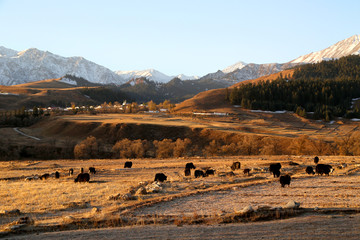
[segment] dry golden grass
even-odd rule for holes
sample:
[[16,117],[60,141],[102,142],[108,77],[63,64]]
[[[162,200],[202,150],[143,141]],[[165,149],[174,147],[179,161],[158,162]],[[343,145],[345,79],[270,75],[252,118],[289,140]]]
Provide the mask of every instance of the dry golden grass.
[[[291,200],[300,201],[303,207],[311,209],[315,207],[341,209],[352,208],[359,209],[360,205],[357,197],[360,190],[357,186],[360,169],[360,159],[356,157],[320,157],[321,163],[329,163],[335,167],[334,175],[328,176],[307,176],[304,170],[307,165],[313,165],[313,156],[240,156],[223,158],[159,159],[133,159],[133,169],[123,169],[124,159],[114,160],[110,159],[37,161],[18,161],[0,162],[1,173],[0,178],[9,178],[0,182],[0,210],[5,211],[19,209],[21,213],[35,220],[33,228],[46,229],[56,226],[66,229],[95,227],[100,226],[119,226],[135,224],[156,224],[171,223],[180,225],[185,224],[254,221],[273,217],[275,218],[290,217],[289,213],[263,212],[259,215],[240,216],[241,209],[250,204],[255,208],[263,206],[277,207]],[[164,172],[168,177],[168,181],[163,184],[161,192],[142,195],[135,200],[109,200],[110,196],[127,193],[144,182],[151,183],[156,172]],[[283,167],[282,172],[292,174],[293,180],[289,188],[281,188],[278,179],[274,179],[271,174],[263,169],[273,162],[280,162]],[[186,162],[193,162],[197,168],[213,167],[218,173],[206,178],[184,177],[184,167]],[[91,166],[95,167],[97,171],[96,175],[91,177],[90,183],[74,183],[75,176],[66,176],[68,168],[74,168],[76,176],[80,167],[87,169]],[[230,166],[233,161],[241,161],[241,169],[252,168],[251,175],[244,175],[241,170],[236,170],[234,176],[222,176],[222,173],[230,172]],[[60,179],[51,178],[47,180],[24,181],[24,177],[52,173],[58,171],[62,174]],[[0,222],[3,228],[14,220],[14,216],[0,213]],[[344,169],[337,168],[344,163],[348,164]],[[290,165],[290,161],[301,165]]]
[[359,132],[359,123],[346,120],[341,122],[329,123],[305,119],[291,113],[279,114],[255,113],[245,110],[238,110],[242,113],[236,117],[232,116],[218,117],[204,117],[198,118],[173,115],[130,114],[118,114],[82,115],[59,116],[49,121],[43,121],[28,129],[24,129],[29,135],[49,137],[70,137],[75,139],[82,140],[90,135],[100,137],[105,128],[111,129],[112,125],[114,129],[116,124],[123,124],[150,125],[169,127],[185,127],[191,129],[199,128],[237,134],[249,134],[262,136],[279,137],[288,137],[292,138],[306,135],[314,139],[320,139],[332,141],[336,138],[340,138],[349,134]]

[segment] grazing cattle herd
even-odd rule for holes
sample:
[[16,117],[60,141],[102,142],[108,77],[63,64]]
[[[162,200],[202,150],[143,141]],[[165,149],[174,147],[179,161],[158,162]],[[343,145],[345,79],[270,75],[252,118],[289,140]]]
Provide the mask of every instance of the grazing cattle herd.
[[[211,175],[215,175],[216,170],[209,167],[207,167],[200,169],[196,169],[195,165],[191,162],[185,164],[184,176],[188,177],[191,176],[192,168],[194,171],[194,177],[197,178],[204,177],[208,177]],[[316,172],[319,176],[324,174],[328,176],[335,170],[331,165],[325,164],[319,164],[319,158],[315,156],[314,161],[315,165],[316,163],[315,169],[311,166],[306,166],[305,172],[310,175],[310,174],[314,175]],[[281,175],[281,171],[280,171],[282,167],[280,163],[271,163],[268,169],[270,173],[274,176],[274,178],[280,177],[279,179],[281,187],[290,186],[291,176],[288,174]],[[75,179],[74,182],[90,182],[90,174],[96,174],[96,171],[95,167],[89,167],[89,173],[84,173],[84,168],[80,167],[80,172]],[[54,174],[50,174],[46,173],[38,177],[37,175],[34,177],[27,177],[24,179],[28,181],[36,179],[45,180],[52,176],[56,179],[60,179],[60,174],[57,170]],[[156,173],[155,176],[154,181],[163,182],[167,180],[167,176],[163,173]],[[241,162],[233,162],[230,168],[234,171],[241,168]],[[131,168],[133,164],[131,161],[126,161],[124,164],[124,168]],[[243,171],[244,175],[247,174],[249,177],[250,175],[251,168],[245,168]],[[74,173],[74,169],[70,168],[68,172],[71,177]],[[230,176],[229,174],[225,174],[226,176]],[[254,168],[253,170],[259,170]],[[232,171],[232,175],[235,175]]]

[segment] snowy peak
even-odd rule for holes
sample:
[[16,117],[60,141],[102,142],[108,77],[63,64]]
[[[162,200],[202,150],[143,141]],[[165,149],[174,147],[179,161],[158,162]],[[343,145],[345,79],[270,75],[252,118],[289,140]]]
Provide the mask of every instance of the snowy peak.
[[[181,79],[182,80],[194,80],[199,79],[199,76],[189,76],[182,74],[180,74],[174,77]],[[174,78],[173,76],[172,78]]]
[[123,78],[127,81],[128,81],[134,78],[139,78],[144,77],[150,80],[157,82],[165,83],[171,80],[171,77],[168,76],[154,69],[146,69],[148,70],[144,70],[126,71],[116,71],[115,73],[122,77]]
[[354,35],[354,36],[338,42],[335,44],[323,50],[315,52],[305,55],[301,56],[298,58],[291,61],[290,63],[313,63],[320,62],[324,60],[334,59],[346,56],[353,55],[359,55],[360,53],[360,35]]
[[200,78],[197,76],[187,76],[183,74],[180,74],[176,76],[169,76],[154,69],[146,69],[148,70],[144,70],[124,71],[116,71],[115,73],[122,77],[123,78],[127,81],[131,80],[131,79],[144,77],[148,79],[149,80],[159,83],[166,83],[170,81],[172,79],[176,77],[182,80],[191,80]]
[[0,84],[5,85],[12,85],[48,79],[60,78],[66,75],[70,75],[86,79],[90,82],[106,84],[112,83],[118,85],[125,83],[125,80],[111,70],[80,57],[72,57],[68,58],[53,54],[47,51],[43,51],[33,48],[18,52],[13,50],[0,47]]
[[223,73],[229,73],[234,71],[237,70],[244,68],[247,64],[244,62],[240,61],[222,70]]

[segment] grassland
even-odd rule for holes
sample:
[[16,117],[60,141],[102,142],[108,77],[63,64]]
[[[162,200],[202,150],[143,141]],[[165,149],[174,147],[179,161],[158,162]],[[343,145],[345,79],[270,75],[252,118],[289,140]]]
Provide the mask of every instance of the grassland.
[[[284,223],[285,236],[290,236],[291,231],[302,231],[295,226],[289,227],[292,223],[308,223],[307,217],[312,216],[315,222],[325,221],[331,227],[337,221],[346,229],[348,221],[352,222],[359,218],[360,207],[358,183],[360,179],[360,158],[356,156],[320,156],[320,162],[333,165],[335,172],[329,176],[306,175],[305,170],[306,166],[314,166],[312,155],[304,156],[283,155],[281,156],[253,156],[173,158],[165,159],[150,158],[146,159],[131,159],[134,168],[124,169],[124,162],[129,159],[49,160],[17,160],[0,162],[0,227],[2,236],[25,238],[37,238],[28,234],[35,233],[51,238],[51,231],[70,231],[52,236],[59,238],[81,233],[72,231],[86,229],[81,234],[85,235],[90,232],[98,238],[107,233],[114,238],[119,231],[126,236],[137,226],[139,232],[174,232],[173,226],[182,226],[192,232],[193,225],[204,224],[198,227],[206,232],[219,231],[218,224],[224,227],[221,234],[229,234],[230,229],[242,229],[244,222],[248,223],[249,229],[260,228],[276,228],[276,223]],[[55,140],[65,143],[70,138],[74,141],[81,141],[85,136],[98,134],[109,138],[101,128],[124,122],[146,127],[152,125],[207,129],[235,134],[278,136],[290,138],[307,135],[313,138],[339,138],[358,131],[358,123],[345,120],[331,123],[306,120],[289,113],[282,114],[256,113],[242,110],[235,115],[220,117],[205,117],[197,118],[183,115],[109,114],[99,115],[59,116],[46,122],[42,122],[29,128],[21,128],[22,132],[42,139],[38,141],[19,134],[11,128],[1,128],[0,132],[8,142],[15,142],[20,145],[49,142]],[[187,162],[193,162],[198,169],[210,167],[216,170],[216,175],[205,178],[197,178],[184,176],[184,167]],[[267,169],[270,163],[278,162],[282,163],[282,173],[292,175],[290,187],[281,188],[277,178],[273,178]],[[168,180],[160,185],[159,191],[134,194],[139,188],[151,186],[157,172],[163,172],[168,176]],[[95,175],[91,175],[90,183],[73,183],[82,166],[85,170],[94,166],[97,171]],[[50,179],[25,181],[27,177],[39,176],[45,173],[51,174]],[[283,207],[290,201],[300,202],[300,209],[287,209]],[[241,161],[241,169],[233,172],[230,168],[233,161]],[[25,224],[18,221],[21,217],[28,217],[32,220]],[[252,169],[250,175],[244,175],[242,171],[245,167]],[[112,227],[112,233],[93,229]],[[332,232],[331,237],[343,237],[342,233]],[[71,167],[75,170],[74,176],[69,176],[68,171]],[[178,238],[189,236],[180,234],[182,228],[175,227],[179,232]],[[251,206],[254,212],[244,212],[243,209]],[[54,179],[55,170],[60,173],[60,179]],[[269,229],[270,236],[277,237],[276,232]],[[305,236],[311,225],[301,233]],[[260,222],[265,220],[272,221],[267,224]],[[228,236],[236,238],[236,234]]]
[[[336,169],[332,176],[308,176],[304,170],[307,165],[313,165],[311,156],[257,156],[251,157],[174,159],[133,159],[133,169],[123,169],[124,159],[98,159],[82,161],[74,160],[38,161],[21,161],[1,162],[1,179],[0,204],[2,212],[0,219],[3,232],[8,233],[12,222],[22,216],[28,216],[34,220],[33,224],[21,230],[29,233],[35,231],[44,232],[62,229],[93,228],[95,222],[100,226],[111,226],[161,224],[194,224],[194,219],[204,223],[223,223],[227,217],[241,215],[242,209],[250,205],[258,210],[284,206],[288,202],[292,200],[300,203],[308,214],[322,215],[321,211],[331,210],[335,215],[347,210],[357,213],[360,203],[357,197],[360,193],[358,185],[360,168],[360,159],[356,157],[320,157],[321,162],[331,164]],[[123,195],[145,184],[150,184],[156,172],[164,172],[169,178],[161,187],[162,191],[137,196],[132,200],[110,200],[110,196]],[[271,162],[280,162],[283,166],[283,171],[292,175],[292,182],[289,188],[281,188],[278,180],[264,170]],[[218,171],[216,175],[205,178],[184,177],[183,172],[185,163],[191,161],[198,168],[211,167]],[[68,176],[68,169],[73,167],[78,174],[80,167],[87,168],[91,166],[97,168],[97,173],[91,176],[91,183],[74,183],[74,176]],[[223,174],[231,171],[230,166],[233,161],[240,161],[243,168],[252,168],[252,174],[248,176],[243,174],[241,170],[236,170],[234,176],[227,176]],[[39,180],[25,181],[25,178],[46,173],[53,173],[59,170],[61,179],[55,179],[53,175],[47,180]],[[15,209],[20,210],[20,214],[8,213]],[[243,221],[256,221],[255,217]],[[294,166],[294,162],[300,164]]]

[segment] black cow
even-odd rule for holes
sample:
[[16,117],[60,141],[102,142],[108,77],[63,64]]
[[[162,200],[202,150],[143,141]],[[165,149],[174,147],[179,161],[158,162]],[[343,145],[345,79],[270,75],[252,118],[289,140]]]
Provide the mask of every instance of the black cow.
[[72,176],[74,171],[72,167],[70,170],[69,168],[69,176]]
[[75,182],[89,182],[90,179],[90,175],[87,173],[80,173],[74,181]]
[[191,174],[191,169],[187,168],[185,168],[184,175],[186,176],[190,176]]
[[237,169],[240,169],[241,167],[241,163],[239,162],[233,162],[232,166],[231,167],[231,168],[233,171]]
[[41,180],[45,180],[51,176],[47,173],[45,174],[44,174],[39,177]]
[[55,177],[56,179],[60,178],[60,174],[57,170],[55,173]]
[[313,171],[313,167],[309,166],[307,167],[306,168],[306,173],[310,175],[311,174],[315,174],[314,169]]
[[196,168],[192,162],[188,163],[186,163],[185,169],[195,169]]
[[314,159],[314,163],[317,164],[318,164],[319,160],[320,159],[316,156]]
[[213,169],[207,169],[204,174],[205,177],[208,177],[210,175],[214,175],[215,174],[215,170]]
[[251,169],[247,168],[245,169],[244,169],[243,173],[246,174],[250,175],[250,170]]
[[329,176],[329,173],[332,173],[334,170],[331,165],[323,164],[317,164],[316,167],[316,172],[319,176],[319,174],[322,175],[324,174]]
[[124,164],[124,168],[131,168],[132,166],[132,162],[130,161],[126,161]]
[[288,185],[289,186],[291,181],[291,177],[288,175],[284,175],[286,176],[282,176],[281,175],[280,180],[281,187],[285,187],[285,185]]
[[274,176],[275,177],[279,177],[280,175],[281,164],[279,163],[275,163],[277,164],[270,164],[269,170]]
[[167,180],[167,176],[165,174],[161,173],[156,173],[154,181],[163,182],[166,180]]
[[97,174],[96,173],[96,171],[94,167],[89,167],[89,173]]
[[203,171],[201,170],[195,170],[194,174],[195,178],[204,177],[205,177],[205,175]]

